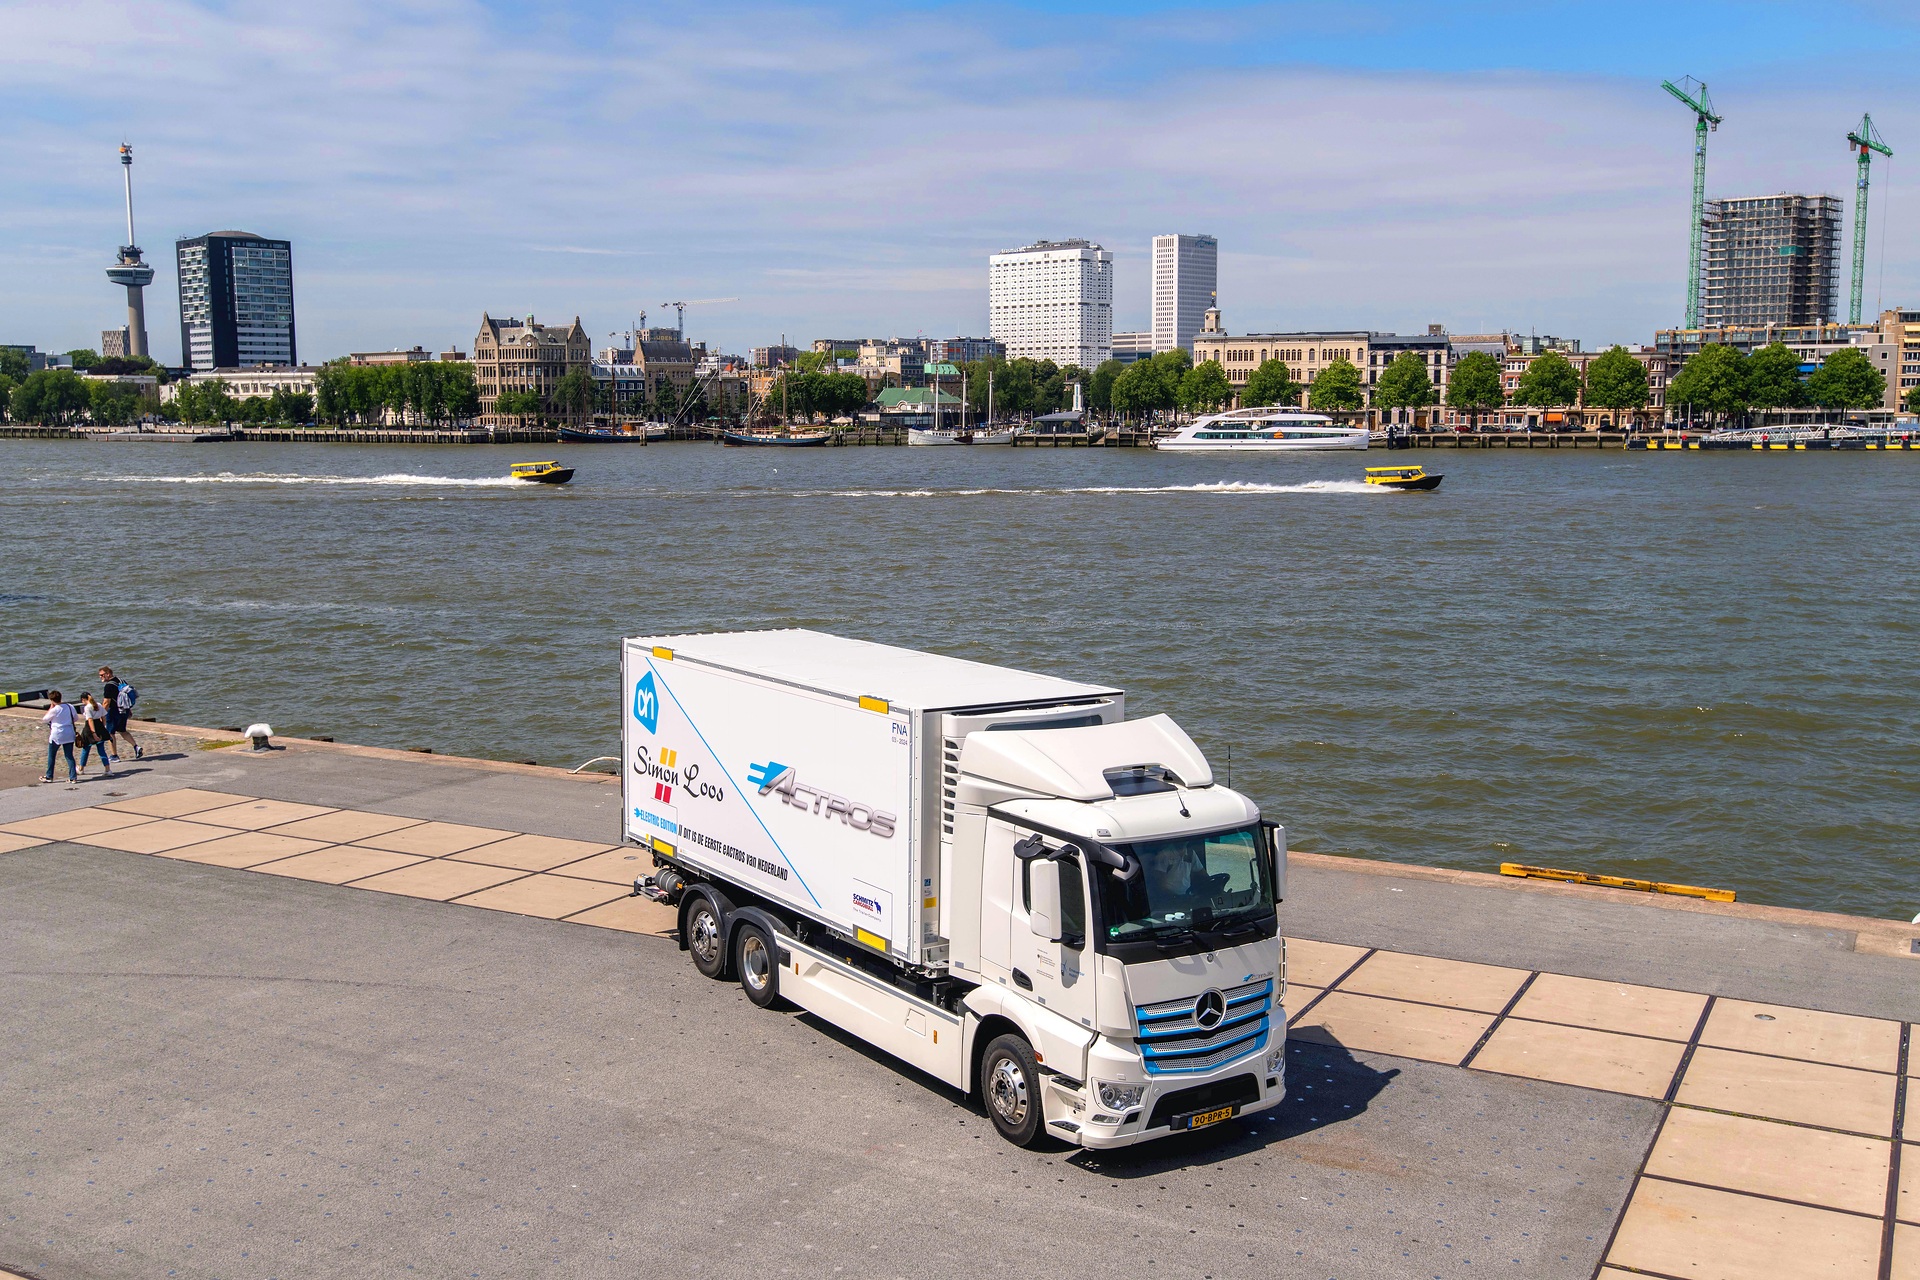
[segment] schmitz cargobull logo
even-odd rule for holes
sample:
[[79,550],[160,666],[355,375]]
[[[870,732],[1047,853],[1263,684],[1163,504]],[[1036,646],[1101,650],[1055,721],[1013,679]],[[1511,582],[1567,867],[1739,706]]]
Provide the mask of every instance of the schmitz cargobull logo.
[[831,819],[837,817],[846,825],[885,838],[893,837],[897,821],[897,815],[798,782],[796,768],[777,762],[751,764],[747,779],[749,785],[756,787],[759,795],[778,794],[787,805]]

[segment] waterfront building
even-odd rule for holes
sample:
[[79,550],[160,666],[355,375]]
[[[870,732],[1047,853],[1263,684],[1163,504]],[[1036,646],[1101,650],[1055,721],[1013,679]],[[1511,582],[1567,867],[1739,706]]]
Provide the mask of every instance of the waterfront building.
[[77,375],[87,383],[111,383],[116,385],[132,387],[143,401],[143,410],[156,410],[162,402],[159,380],[155,374],[104,374],[88,372],[82,372]]
[[104,358],[126,358],[129,354],[129,328],[124,327],[117,329],[102,330],[100,339],[99,354]]
[[[590,369],[589,340],[577,316],[569,327],[541,325],[532,317],[496,320],[484,312],[473,350],[474,371],[481,402],[481,422],[491,426],[517,425],[517,415],[494,415],[493,402],[502,391],[532,391],[548,399],[563,376],[576,369]],[[578,422],[579,416],[561,406],[550,404],[550,416]]]
[[1285,362],[1294,381],[1307,388],[1324,368],[1342,358],[1355,365],[1366,379],[1371,341],[1377,336],[1369,331],[1310,331],[1258,333],[1235,336],[1220,328],[1195,335],[1193,357],[1196,363],[1212,360],[1220,363],[1236,393],[1260,364],[1271,358]]
[[1153,355],[1153,331],[1149,330],[1115,332],[1112,336],[1111,359],[1127,364]]
[[294,365],[298,364],[290,241],[268,239],[248,232],[228,230],[176,241],[183,366],[193,370],[242,367],[260,364]]
[[1886,366],[1882,369],[1887,376],[1888,390],[1882,407],[1895,410],[1904,409],[1903,399],[1920,385],[1920,311],[1895,308],[1882,312],[1880,319],[1880,344],[1887,352]]
[[1112,253],[1086,239],[1039,242],[989,256],[989,336],[1003,344],[1009,358],[1029,358],[1091,369],[1109,357],[1112,347]]
[[435,357],[421,346],[417,345],[410,349],[391,349],[384,351],[350,353],[349,358],[350,363],[357,366],[376,366],[431,361]]
[[1798,355],[1803,377],[1817,369],[1835,351],[1850,347],[1859,349],[1886,380],[1887,388],[1881,407],[1892,411],[1899,407],[1903,378],[1907,389],[1920,384],[1920,330],[1909,336],[1903,316],[1912,316],[1920,323],[1920,313],[1892,310],[1882,313],[1879,323],[1871,325],[1829,322],[1794,325],[1725,326],[1710,328],[1657,330],[1653,349],[1669,359],[1675,373],[1683,361],[1707,345],[1725,345],[1747,354],[1777,342]]
[[1842,204],[1835,196],[1784,193],[1761,197],[1719,199],[1706,202],[1703,215],[1702,327],[1814,324],[1837,316]]
[[227,394],[237,400],[270,397],[276,390],[317,396],[321,366],[254,366],[245,368],[219,368],[196,371],[159,389],[162,403],[173,401],[181,386],[223,383]]
[[47,355],[38,351],[34,344],[0,344],[0,350],[16,352],[26,360],[29,372],[37,371],[47,368]]
[[872,384],[885,384],[890,381],[897,386],[917,386],[923,382],[928,361],[926,341],[918,339],[871,340],[862,344],[852,371],[862,374]]
[[1165,234],[1152,237],[1152,348],[1155,353],[1181,347],[1192,350],[1194,338],[1201,330],[1207,309],[1215,304],[1217,297],[1217,239],[1208,235]]
[[927,357],[929,361],[955,364],[976,362],[992,358],[1006,358],[1005,344],[993,338],[971,337],[955,337],[946,339],[932,340],[927,343]]
[[784,344],[758,347],[751,349],[750,360],[752,367],[760,369],[771,369],[790,364],[796,360],[800,353],[798,348]]
[[[929,428],[934,425],[936,393],[932,386],[885,388],[877,396],[878,411],[876,420],[887,426],[897,428]],[[941,426],[957,426],[961,423],[963,402],[960,397],[942,389],[937,392],[937,402]]]

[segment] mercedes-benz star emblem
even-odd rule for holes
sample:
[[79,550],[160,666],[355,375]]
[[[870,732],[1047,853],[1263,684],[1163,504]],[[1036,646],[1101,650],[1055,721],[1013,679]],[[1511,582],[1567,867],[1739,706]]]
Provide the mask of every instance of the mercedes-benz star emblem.
[[1224,1018],[1226,1010],[1226,1003],[1224,995],[1216,989],[1209,989],[1196,1000],[1193,1016],[1196,1024],[1200,1029],[1209,1031],[1219,1026]]

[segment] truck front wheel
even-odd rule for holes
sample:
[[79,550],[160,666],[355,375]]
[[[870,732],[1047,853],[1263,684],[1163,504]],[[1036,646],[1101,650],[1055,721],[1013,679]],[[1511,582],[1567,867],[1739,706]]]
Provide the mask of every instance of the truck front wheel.
[[1031,1048],[1025,1039],[1016,1034],[1005,1034],[995,1038],[988,1046],[981,1062],[981,1093],[987,1114],[1000,1135],[1017,1146],[1030,1146],[1038,1139],[1042,1125],[1042,1106],[1038,1068]]
[[735,969],[747,998],[758,1008],[769,1008],[778,1001],[780,971],[773,943],[762,928],[753,924],[743,924],[738,931],[735,943]]
[[702,975],[714,979],[724,979],[727,975],[729,958],[721,919],[712,901],[704,893],[691,896],[684,909],[682,920],[683,935],[694,966]]

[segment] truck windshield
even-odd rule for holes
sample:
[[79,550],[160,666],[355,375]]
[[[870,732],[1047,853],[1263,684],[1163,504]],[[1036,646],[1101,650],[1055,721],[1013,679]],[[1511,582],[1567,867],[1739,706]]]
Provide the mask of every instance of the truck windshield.
[[1271,918],[1274,911],[1274,893],[1262,833],[1256,825],[1204,835],[1143,842],[1118,847],[1138,859],[1142,872],[1128,883],[1108,874],[1095,877],[1102,885],[1102,924],[1109,939],[1128,940],[1227,928]]

